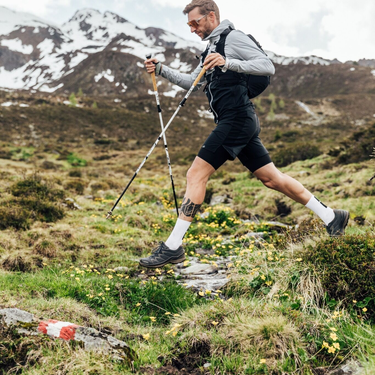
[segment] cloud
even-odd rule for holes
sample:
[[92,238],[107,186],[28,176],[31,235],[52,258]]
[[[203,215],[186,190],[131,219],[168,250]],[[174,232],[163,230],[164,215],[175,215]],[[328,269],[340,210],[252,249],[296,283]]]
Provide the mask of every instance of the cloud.
[[[375,0],[311,0],[307,1],[295,0],[264,0],[260,1],[248,0],[215,0],[221,11],[222,20],[226,18],[232,21],[238,29],[254,35],[266,49],[282,55],[293,56],[300,56],[314,53],[326,58],[338,58],[343,61],[348,60],[357,60],[364,57],[369,58],[375,58],[374,38],[375,32]],[[150,26],[160,27],[187,39],[199,42],[199,38],[191,34],[182,11],[191,0],[145,0],[139,1],[125,0],[64,0],[0,0],[0,4],[14,10],[32,13],[54,23],[64,23],[79,9],[86,7],[94,8],[103,11],[109,10],[116,13],[139,26],[144,28]]]
[[[375,58],[374,38],[375,32],[375,2],[371,0],[361,0],[360,4],[352,0],[312,0],[308,1],[294,0],[265,0],[261,1],[247,0],[215,0],[219,7],[222,19],[230,19],[237,28],[247,33],[252,33],[266,49],[285,55],[304,55],[309,54],[313,51],[321,53],[322,57],[331,58],[337,57],[342,60],[357,59],[362,57]],[[166,10],[171,7],[182,9],[188,4],[190,0],[152,0],[153,3]],[[184,31],[184,36],[188,33]]]
[[38,16],[44,17],[48,15],[53,7],[67,7],[71,5],[71,0],[38,0],[26,1],[18,0],[20,1],[8,0],[0,0],[0,5],[7,7],[13,10],[21,12],[25,12],[34,14]]

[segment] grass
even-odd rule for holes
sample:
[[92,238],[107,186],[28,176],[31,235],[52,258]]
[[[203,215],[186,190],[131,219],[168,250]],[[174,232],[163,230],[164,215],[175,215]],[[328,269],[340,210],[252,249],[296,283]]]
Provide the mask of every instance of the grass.
[[[373,160],[336,166],[336,157],[325,154],[285,166],[282,170],[296,178],[327,205],[352,211],[347,240],[327,240],[323,225],[303,207],[266,188],[236,161],[226,165],[212,176],[207,188],[214,195],[228,195],[232,200],[230,204],[212,207],[207,202],[202,205],[202,215],[190,226],[185,242],[188,259],[198,257],[201,263],[216,264],[223,256],[232,258],[226,269],[230,279],[228,285],[217,293],[187,289],[179,283],[171,267],[160,270],[143,270],[138,265],[139,258],[148,254],[158,241],[165,240],[172,229],[176,218],[163,147],[157,148],[116,209],[111,221],[104,218],[148,151],[147,143],[154,140],[148,114],[135,115],[134,109],[141,111],[143,103],[129,101],[127,108],[116,108],[100,103],[97,110],[64,107],[64,115],[57,123],[80,123],[82,129],[63,135],[56,124],[58,142],[47,132],[44,146],[14,145],[5,130],[0,163],[0,199],[2,203],[16,201],[32,211],[26,225],[10,225],[0,231],[0,306],[24,309],[39,318],[60,320],[100,329],[128,343],[138,355],[132,364],[120,363],[103,354],[83,351],[81,346],[43,338],[24,337],[5,330],[0,331],[0,357],[6,370],[24,374],[142,374],[173,373],[184,367],[188,373],[233,374],[313,374],[318,367],[333,369],[347,362],[360,363],[366,373],[371,374],[375,363],[372,284],[364,279],[351,289],[350,272],[340,265],[340,260],[353,270],[355,259],[367,265],[356,264],[356,272],[364,278],[372,266],[374,229],[373,184],[368,182],[374,173]],[[172,165],[179,203],[184,195],[187,164],[186,155],[195,153],[193,143],[179,141],[169,150],[179,162]],[[275,151],[281,141],[291,145],[291,138],[312,134],[310,126],[302,124],[298,131],[275,121],[265,125],[264,138]],[[61,112],[60,105],[47,104],[42,112],[37,106],[29,108],[28,117],[40,116],[40,131]],[[59,218],[38,216],[35,207],[25,201],[48,202],[62,210]],[[271,219],[299,226],[298,230],[288,231],[267,224]],[[279,217],[277,203],[281,199],[292,211],[285,217]],[[14,122],[18,112],[4,110],[3,124]],[[15,213],[12,217],[8,206],[1,204],[5,219],[22,222]],[[196,124],[194,136],[203,139],[209,129]],[[264,242],[245,236],[249,232],[262,233]],[[95,128],[97,122],[108,125],[105,136]],[[270,110],[268,100],[260,100],[266,117]],[[354,293],[349,299],[335,293],[346,289]],[[88,141],[84,149],[77,140],[82,134]],[[318,147],[323,151],[329,150],[329,138]],[[209,255],[197,255],[197,249],[212,250]],[[119,124],[121,131],[115,138],[113,124]],[[175,126],[186,126],[186,120],[179,118]],[[80,208],[66,202],[65,197],[73,200]],[[322,131],[322,136],[330,131],[329,124]],[[172,127],[170,139],[178,137]],[[337,256],[332,255],[338,246],[342,247]],[[278,130],[278,144],[272,144]],[[195,111],[193,102],[186,112]],[[359,260],[357,255],[361,248],[364,252]],[[141,131],[135,138],[136,124]],[[286,100],[285,109],[293,104]],[[274,108],[276,115],[283,109]],[[361,215],[364,221],[354,221]],[[188,126],[187,139],[192,131]],[[348,303],[355,298],[357,304]]]

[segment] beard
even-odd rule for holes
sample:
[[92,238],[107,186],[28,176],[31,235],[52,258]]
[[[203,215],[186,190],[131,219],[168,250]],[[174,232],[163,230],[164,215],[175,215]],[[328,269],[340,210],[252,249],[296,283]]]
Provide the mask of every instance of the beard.
[[202,40],[206,38],[211,34],[213,30],[206,28],[201,31],[200,32],[202,36],[201,37]]

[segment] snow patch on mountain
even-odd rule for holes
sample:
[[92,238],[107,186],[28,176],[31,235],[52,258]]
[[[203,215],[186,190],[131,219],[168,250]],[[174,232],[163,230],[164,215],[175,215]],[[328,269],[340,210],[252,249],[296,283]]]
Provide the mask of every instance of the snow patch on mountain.
[[95,82],[97,82],[101,79],[104,78],[108,80],[110,82],[114,82],[114,77],[110,69],[106,70],[108,71],[104,71],[101,73],[97,74],[94,78]]
[[371,72],[375,77],[375,70],[372,70]]
[[270,51],[266,51],[267,54],[274,63],[281,65],[301,64],[310,65],[308,64],[318,65],[316,64],[323,65],[330,65],[334,63],[338,63],[335,60],[333,61],[325,59],[315,56],[290,57],[281,56],[274,53]]
[[2,39],[0,45],[4,46],[13,51],[22,53],[28,55],[32,53],[34,49],[32,45],[24,45],[20,39],[16,38],[17,39]]
[[175,60],[169,65],[171,68],[180,70],[183,73],[187,73],[191,71],[191,65],[184,62],[181,62],[179,53],[177,53],[176,56]]
[[0,35],[9,35],[12,31],[20,29],[23,27],[32,27],[36,28],[40,27],[47,28],[53,26],[49,21],[48,23],[40,18],[34,15],[28,13],[20,12],[16,12],[0,5]]
[[176,85],[173,85],[172,88],[172,90],[167,92],[164,92],[163,95],[169,97],[176,97],[177,93],[185,90],[180,87]]
[[61,88],[65,85],[62,83],[56,86],[51,88],[46,85],[41,86],[39,89],[39,91],[50,93],[52,93],[59,89],[60,88]]

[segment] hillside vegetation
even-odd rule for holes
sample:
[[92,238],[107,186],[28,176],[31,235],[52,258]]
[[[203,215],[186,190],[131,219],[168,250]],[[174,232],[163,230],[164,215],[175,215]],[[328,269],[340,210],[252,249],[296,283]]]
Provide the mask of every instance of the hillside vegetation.
[[[320,99],[307,103],[317,116],[307,114],[292,100],[268,94],[255,101],[262,125],[261,136],[275,161],[283,171],[298,179],[321,200],[332,207],[350,210],[351,217],[345,238],[329,238],[319,220],[302,206],[265,187],[237,161],[227,164],[212,176],[199,217],[192,225],[185,239],[187,258],[184,269],[194,262],[211,265],[226,273],[229,281],[222,289],[214,291],[186,287],[175,268],[168,266],[159,270],[146,270],[138,267],[138,260],[169,235],[176,217],[163,145],[158,146],[127,192],[111,220],[106,220],[105,216],[161,131],[153,96],[125,102],[75,95],[79,106],[62,104],[66,98],[1,93],[2,102],[25,103],[30,107],[0,106],[0,307],[16,307],[30,312],[40,319],[55,319],[98,329],[126,342],[137,354],[132,363],[119,362],[104,353],[85,351],[79,345],[42,336],[25,336],[4,327],[0,327],[0,366],[2,373],[46,374],[327,374],[346,365],[355,368],[357,373],[375,374],[374,290],[375,214],[375,164],[370,155],[375,144],[374,119],[365,114],[359,117],[349,110],[344,118],[340,98],[328,102]],[[205,99],[192,96],[167,133],[179,203],[183,197],[187,168],[212,127],[212,120],[198,115],[207,107]],[[178,105],[178,99],[162,97],[163,115],[166,121]],[[224,197],[222,204],[213,206],[209,201],[216,196]],[[271,225],[272,220],[286,225]]]

